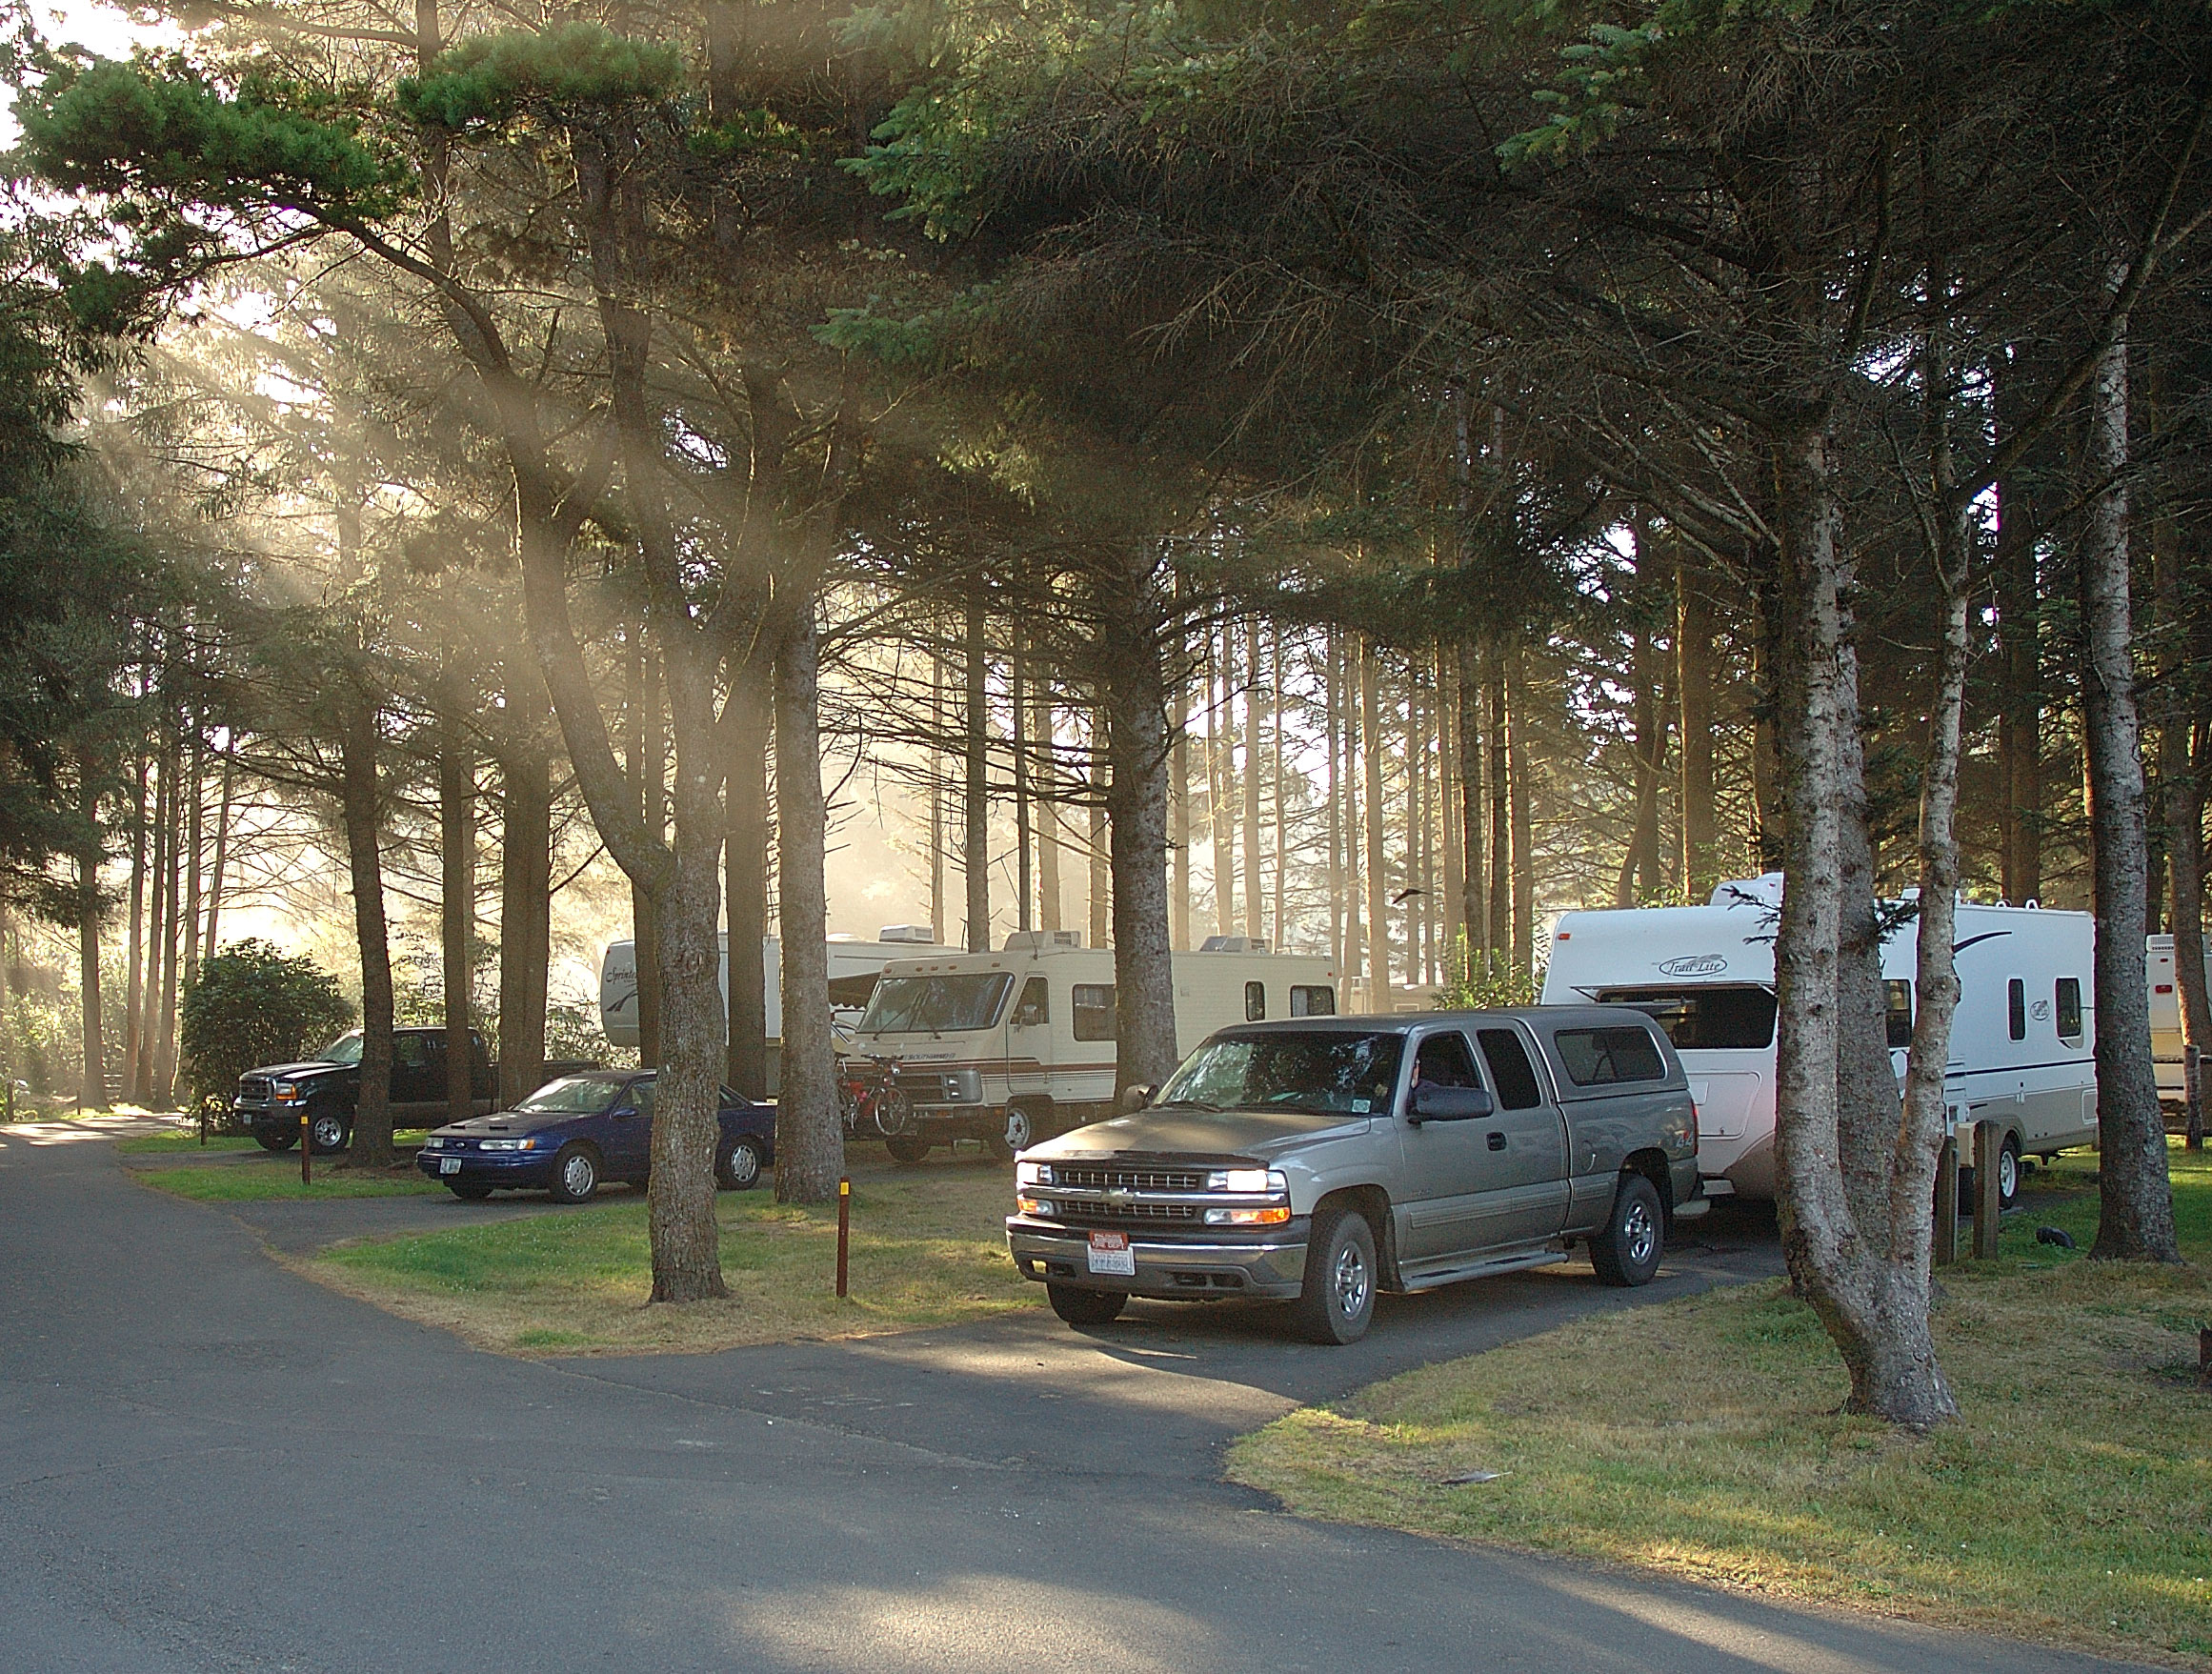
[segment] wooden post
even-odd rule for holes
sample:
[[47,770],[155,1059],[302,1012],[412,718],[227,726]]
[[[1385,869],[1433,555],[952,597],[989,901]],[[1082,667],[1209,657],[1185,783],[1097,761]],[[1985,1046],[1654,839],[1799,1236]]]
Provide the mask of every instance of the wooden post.
[[2202,1074],[2202,1047],[2197,1043],[2192,1042],[2184,1046],[2184,1076],[2185,1148],[2192,1152],[2202,1151],[2204,1142],[2204,1132]]
[[1979,1121],[1975,1126],[1974,1151],[1975,1183],[1975,1203],[1973,1253],[1976,1260],[1992,1260],[1998,1255],[2000,1206],[2000,1158],[2003,1141],[2003,1130],[1993,1121]]
[[835,1296],[841,1300],[848,1296],[848,1259],[851,1186],[849,1178],[840,1178],[838,1185],[838,1207],[835,1281]]
[[1955,1263],[1959,1254],[1959,1224],[1960,1171],[1957,1136],[1948,1133],[1941,1143],[1937,1175],[1934,1230],[1933,1261],[1937,1266]]
[[309,1111],[303,1103],[300,1119],[301,1177],[303,1185],[312,1183],[312,1133]]

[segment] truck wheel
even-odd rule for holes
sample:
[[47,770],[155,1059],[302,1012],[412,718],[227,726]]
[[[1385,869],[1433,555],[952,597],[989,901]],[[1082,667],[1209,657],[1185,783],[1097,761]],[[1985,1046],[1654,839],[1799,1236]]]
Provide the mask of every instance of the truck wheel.
[[580,1142],[570,1142],[555,1156],[551,1195],[557,1202],[579,1203],[588,1200],[595,1192],[598,1182],[598,1160],[590,1147]]
[[1608,1226],[1589,1240],[1591,1259],[1599,1280],[1609,1285],[1626,1287],[1646,1284],[1658,1270],[1662,1250],[1664,1216],[1659,1195],[1649,1180],[1639,1174],[1625,1173],[1621,1176]]
[[757,1140],[749,1137],[737,1137],[724,1143],[717,1154],[715,1167],[717,1186],[725,1190],[740,1191],[752,1189],[759,1184],[763,1166],[761,1149]]
[[917,1164],[925,1158],[930,1148],[929,1142],[915,1134],[895,1134],[885,1139],[886,1149],[893,1160],[902,1164]]
[[1013,1106],[1005,1112],[1002,1126],[985,1137],[992,1155],[1000,1161],[1011,1160],[1016,1154],[1034,1142],[1035,1135],[1030,1113],[1022,1107]]
[[1302,1291],[1292,1309],[1301,1335],[1321,1343],[1347,1344],[1364,1336],[1372,1320],[1376,1293],[1377,1261],[1374,1234],[1364,1215],[1347,1204],[1326,1205],[1315,1219],[1308,1247]]
[[1047,1283],[1048,1299],[1056,1314],[1072,1326],[1101,1326],[1112,1322],[1120,1315],[1127,1301],[1126,1293],[1090,1290],[1069,1285]]
[[271,1152],[282,1152],[291,1149],[297,1141],[297,1129],[289,1127],[277,1130],[256,1126],[252,1131],[256,1142],[263,1148]]
[[470,1183],[454,1180],[447,1182],[450,1190],[458,1199],[468,1201],[481,1201],[489,1199],[493,1188],[480,1183]]
[[345,1150],[350,1141],[350,1119],[341,1112],[325,1112],[312,1115],[309,1126],[310,1142],[315,1156],[331,1155]]

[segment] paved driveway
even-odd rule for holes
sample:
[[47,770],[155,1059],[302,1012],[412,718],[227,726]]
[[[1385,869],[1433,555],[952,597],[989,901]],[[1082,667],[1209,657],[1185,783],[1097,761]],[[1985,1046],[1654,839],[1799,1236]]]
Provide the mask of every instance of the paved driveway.
[[[1405,1669],[1774,1671],[2083,1670],[2110,1664],[1839,1615],[1785,1610],[1710,1591],[1293,1520],[1215,1479],[1222,1440],[1309,1398],[1618,1301],[1575,1267],[1394,1303],[1367,1343],[1335,1352],[1279,1341],[1257,1314],[1155,1312],[1085,1339],[1043,1318],[864,1342],[743,1350],[705,1357],[525,1362],[492,1357],[298,1280],[261,1257],[250,1230],[219,1212],[131,1187],[97,1136],[10,1128],[0,1140],[0,1674],[272,1670],[410,1674],[432,1670],[1270,1670]],[[1746,1236],[1675,1263],[1658,1294],[1773,1266],[1772,1242]]]

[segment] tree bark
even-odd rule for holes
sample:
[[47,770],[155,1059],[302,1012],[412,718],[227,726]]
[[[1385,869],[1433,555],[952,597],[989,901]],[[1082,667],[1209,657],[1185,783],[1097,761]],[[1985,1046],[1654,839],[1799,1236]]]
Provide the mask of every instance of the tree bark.
[[156,1051],[163,957],[169,857],[172,840],[173,755],[165,740],[153,756],[154,800],[146,931],[145,971],[135,1051],[131,1065],[131,1098],[143,1108],[153,1105]]
[[[1040,904],[1040,927],[1048,932],[1062,929],[1064,911],[1060,865],[1062,849],[1058,805],[1060,780],[1056,748],[1055,710],[1049,684],[1039,679],[1035,688],[1036,733],[1039,742],[1039,760],[1045,782],[1037,806],[1037,837]],[[1189,865],[1187,844],[1188,805],[1185,801],[1186,846],[1183,852],[1183,877],[1187,892]]]
[[183,935],[182,985],[188,986],[196,979],[200,956],[200,918],[205,788],[205,736],[197,709],[192,712],[191,756],[186,787],[190,801],[186,821],[186,866],[183,903]]
[[1270,716],[1272,811],[1274,845],[1275,895],[1274,935],[1270,946],[1280,952],[1289,938],[1288,842],[1285,811],[1285,787],[1283,642],[1279,625],[1273,631],[1271,670],[1272,677]]
[[[179,898],[181,887],[181,821],[178,804],[184,786],[174,782],[169,800],[161,929],[159,1006],[155,1014],[152,1054],[152,1101],[160,1110],[173,1108],[177,1045],[176,1008],[181,926]],[[179,744],[172,732],[165,745],[164,779],[179,781]],[[174,716],[164,718],[173,727]]]
[[1190,716],[1190,690],[1187,678],[1178,674],[1174,685],[1174,709],[1171,717],[1172,755],[1171,765],[1171,847],[1173,915],[1173,943],[1178,950],[1192,947],[1192,901],[1190,760],[1189,724]]
[[1217,934],[1225,937],[1235,933],[1236,836],[1230,809],[1234,780],[1233,653],[1225,626],[1218,639],[1208,629],[1209,697],[1209,830]]
[[1693,904],[1706,900],[1719,880],[1713,692],[1716,681],[1713,614],[1702,571],[1685,555],[1679,555],[1676,572],[1677,596],[1676,642],[1680,739],[1681,873],[1683,899]]
[[[642,627],[630,628],[631,645],[628,716],[630,768],[635,813],[651,841],[665,841],[666,827],[663,784],[665,752],[660,722],[661,708],[652,650],[647,646]],[[632,880],[633,928],[636,973],[640,1064],[654,1069],[662,1062],[660,962],[652,891]]]
[[1384,844],[1386,827],[1383,797],[1383,749],[1377,658],[1372,644],[1360,641],[1355,654],[1357,660],[1365,811],[1364,836],[1366,901],[1370,944],[1367,967],[1371,1008],[1384,1012],[1390,1011],[1392,946],[1388,915],[1388,879]]
[[1458,882],[1471,977],[1475,963],[1491,944],[1486,880],[1482,780],[1481,674],[1477,647],[1469,640],[1458,644],[1458,735],[1462,870]]
[[548,970],[551,849],[551,767],[546,746],[531,736],[507,740],[501,750],[501,906],[499,957],[498,1098],[502,1107],[511,1107],[543,1081]]
[[[2165,690],[2165,705],[2160,719],[2160,775],[2164,786],[2171,928],[2183,1047],[2212,1052],[2212,1013],[2205,978],[2203,915],[2203,756],[2201,734],[2190,699],[2189,632],[2184,588],[2185,555],[2178,518],[2162,519],[2154,562],[2161,629],[2160,683]],[[2192,1151],[2202,1147],[2202,1099],[2184,1111],[2185,1142]]]
[[1248,619],[1245,634],[1241,854],[1243,857],[1242,903],[1244,935],[1254,942],[1264,935],[1265,891],[1262,877],[1260,836],[1261,738],[1257,708],[1259,680],[1259,631],[1257,619]]
[[77,859],[81,1054],[80,1108],[90,1111],[105,1111],[109,1104],[106,1088],[102,994],[101,990],[99,871],[104,857],[99,837],[97,787],[91,768],[80,761],[80,813],[90,836]]
[[352,1124],[352,1158],[356,1167],[389,1167],[394,1160],[390,1096],[393,1049],[393,994],[380,858],[379,756],[378,722],[375,705],[358,696],[349,704],[340,724],[341,806],[361,974],[363,1047]]
[[775,1197],[779,1202],[822,1202],[834,1200],[843,1168],[843,1139],[835,1094],[829,988],[824,863],[826,825],[818,737],[818,647],[812,606],[793,623],[778,645],[775,659],[775,733],[779,929],[781,936],[782,1042],[776,1124]]
[[1098,948],[1112,944],[1112,882],[1108,804],[1110,729],[1103,705],[1091,710],[1091,755],[1090,778],[1092,797],[1088,810],[1088,906],[1090,945]]
[[1527,735],[1529,703],[1521,650],[1517,641],[1505,653],[1507,759],[1510,778],[1512,938],[1513,968],[1524,975],[1533,973],[1535,867],[1532,826],[1532,793]]
[[766,885],[770,838],[767,767],[772,727],[772,703],[761,680],[741,675],[732,682],[725,723],[731,742],[727,772],[728,836],[725,857],[728,938],[727,1076],[732,1088],[755,1102],[768,1097],[768,1055],[764,945],[768,931]]
[[145,945],[144,923],[148,823],[146,757],[139,756],[132,767],[132,829],[127,934],[125,1022],[121,1067],[122,1083],[127,1097],[135,1097],[141,1033],[142,970]]
[[1169,743],[1166,720],[1166,656],[1169,606],[1151,550],[1133,542],[1119,552],[1100,615],[1103,636],[1097,651],[1103,673],[1104,750],[1111,766],[1106,791],[1112,863],[1112,906],[1117,1039],[1116,1099],[1134,1085],[1163,1083],[1178,1062],[1166,876]]
[[1034,928],[1034,879],[1032,866],[1032,804],[1030,764],[1029,713],[1025,696],[1026,676],[1020,638],[1016,635],[1009,674],[1009,717],[1012,736],[1013,785],[1016,807],[1016,929],[1027,933]]
[[2084,665],[2081,677],[2090,819],[2094,841],[2096,1040],[2101,1141],[2101,1213],[2093,1258],[2179,1261],[2162,1116],[2157,1097],[2149,1030],[2144,943],[2146,845],[2140,731],[2131,652],[2132,631],[2129,587],[2128,347],[2122,332],[2099,358],[2091,383],[2087,464],[2090,479],[2107,484],[2090,507],[2081,545],[2080,579]]
[[1487,655],[1486,685],[1489,714],[1487,776],[1489,806],[1489,877],[1486,908],[1487,946],[1497,964],[1506,963],[1512,940],[1512,848],[1507,700],[1503,653],[1494,647]]
[[[2041,752],[2041,604],[2034,536],[2034,484],[2041,450],[2035,450],[1997,483],[1998,536],[1995,569],[1998,618],[1999,744],[2001,777],[2001,886],[2005,899],[2016,904],[2040,898],[2042,816]],[[2017,362],[1997,365],[1995,401],[2001,433],[2009,437],[2033,406],[2025,394],[2026,380]]]
[[207,893],[206,926],[203,941],[204,956],[211,956],[216,949],[220,914],[226,882],[229,848],[232,822],[236,741],[234,733],[225,747],[219,796],[211,877]]
[[1324,723],[1327,762],[1325,788],[1328,815],[1327,885],[1329,898],[1331,956],[1340,982],[1348,976],[1343,853],[1343,809],[1340,792],[1339,740],[1342,730],[1342,666],[1340,631],[1333,626],[1326,631],[1325,662]]
[[[441,875],[440,922],[444,1000],[446,1119],[462,1121],[472,1115],[474,1096],[471,1037],[473,1031],[474,899],[475,881],[474,753],[467,744],[462,722],[449,692],[448,711],[441,718],[438,767]],[[449,686],[457,683],[457,676],[449,671]]]
[[972,593],[967,602],[965,642],[965,701],[963,715],[964,815],[962,862],[965,885],[964,946],[971,952],[989,952],[991,947],[991,918],[989,871],[988,732],[986,704],[988,657],[984,606],[979,593]]

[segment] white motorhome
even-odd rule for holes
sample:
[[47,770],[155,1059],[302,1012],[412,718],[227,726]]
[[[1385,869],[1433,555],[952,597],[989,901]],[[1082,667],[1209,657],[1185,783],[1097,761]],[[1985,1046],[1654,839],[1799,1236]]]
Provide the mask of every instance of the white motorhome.
[[[2179,1111],[2184,1096],[2184,1076],[2182,1004],[2173,938],[2169,935],[2146,937],[2146,973],[2154,1059],[2160,1100]],[[2212,951],[2206,958],[2208,980],[2212,980]]]
[[[853,1035],[851,1066],[868,1065],[871,1096],[894,1158],[918,1161],[932,1144],[963,1136],[981,1137],[1004,1157],[1047,1135],[1112,1114],[1116,1076],[1116,971],[1112,950],[1084,948],[1078,932],[1014,932],[1000,952],[902,959],[888,966]],[[1172,955],[1177,1041],[1188,1048],[1223,1026],[1258,1019],[1335,1015],[1337,974],[1326,957],[1270,953],[1240,938],[1222,938],[1217,949]]]
[[[925,954],[953,954],[935,942],[926,925],[884,926],[874,943],[850,937],[831,937],[828,945],[831,1000],[841,1034],[862,1014],[886,963]],[[603,955],[598,1001],[603,1030],[611,1045],[634,1048],[640,1044],[635,944],[631,938],[612,942]],[[774,937],[763,938],[761,953],[766,997],[766,1034],[771,1043],[771,1088],[774,1092],[775,1050],[781,1035],[780,942]],[[729,950],[727,934],[720,936],[718,979],[726,1006],[729,990]]]
[[[1775,983],[1773,944],[1782,879],[1772,876],[1720,885],[1705,906],[1569,912],[1558,921],[1541,998],[1544,1003],[1619,1002],[1644,1008],[1666,1029],[1690,1076],[1699,1113],[1699,1162],[1707,1195],[1772,1199],[1775,1194]],[[2008,1203],[2017,1190],[2020,1160],[2095,1142],[2098,1133],[2094,1057],[2093,920],[2087,914],[1960,903],[1954,963],[1962,984],[1946,1074],[1948,1105],[1965,1151],[1969,1125],[1993,1120],[2005,1132],[2000,1191]],[[1912,1025],[1917,927],[1900,927],[1883,946],[1893,1067],[1901,1083]]]

